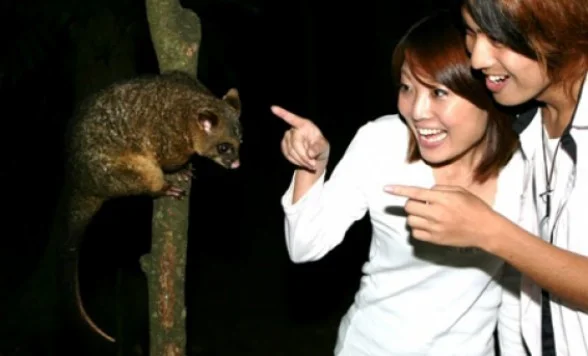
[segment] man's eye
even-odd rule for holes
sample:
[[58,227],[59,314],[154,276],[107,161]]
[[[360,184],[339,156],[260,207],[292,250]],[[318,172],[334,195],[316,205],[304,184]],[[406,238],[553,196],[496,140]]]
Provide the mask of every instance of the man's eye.
[[440,89],[436,88],[438,89],[434,89],[433,92],[436,97],[443,97],[448,95],[448,92],[446,90]]

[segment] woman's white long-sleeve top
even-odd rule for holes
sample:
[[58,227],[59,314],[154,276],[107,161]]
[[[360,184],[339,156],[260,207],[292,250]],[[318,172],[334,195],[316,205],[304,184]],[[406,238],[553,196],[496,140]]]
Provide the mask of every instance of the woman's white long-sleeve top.
[[[518,301],[519,277],[517,273],[504,267],[503,262],[495,257],[480,251],[476,252],[429,244],[411,238],[403,208],[406,199],[385,193],[383,189],[386,184],[400,184],[428,187],[435,185],[432,169],[421,161],[410,163],[406,161],[409,130],[397,115],[387,115],[367,123],[360,128],[327,181],[324,174],[296,203],[292,205],[293,178],[281,201],[285,214],[285,236],[290,258],[297,263],[320,259],[340,243],[351,225],[368,213],[372,224],[372,232],[369,258],[362,268],[363,276],[354,302],[341,322],[335,353],[339,356],[437,355],[441,356],[460,355],[466,356],[494,355],[493,332],[498,322],[502,355],[524,355],[520,334]],[[494,209],[516,223],[519,218],[524,164],[518,152],[500,173]]]

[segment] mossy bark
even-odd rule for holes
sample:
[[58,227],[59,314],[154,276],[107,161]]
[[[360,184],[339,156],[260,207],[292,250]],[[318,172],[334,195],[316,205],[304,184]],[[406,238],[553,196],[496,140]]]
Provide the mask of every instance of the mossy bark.
[[[190,183],[168,175],[169,180],[187,191],[184,199],[162,198],[154,200],[152,224],[152,245],[150,253],[141,257],[141,266],[147,277],[149,305],[150,335],[150,356],[167,356],[186,355],[185,269],[187,256],[187,243]],[[192,10],[182,8],[178,0],[146,0],[147,16],[152,40],[157,57],[160,73],[176,70],[183,71],[196,78],[201,35],[201,27],[199,18]]]

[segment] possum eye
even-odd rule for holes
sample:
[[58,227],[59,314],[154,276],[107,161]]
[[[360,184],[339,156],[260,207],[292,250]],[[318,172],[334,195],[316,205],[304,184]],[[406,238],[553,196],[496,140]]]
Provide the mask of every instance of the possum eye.
[[232,145],[228,143],[221,143],[217,145],[217,151],[221,154],[227,153],[228,151],[232,150]]

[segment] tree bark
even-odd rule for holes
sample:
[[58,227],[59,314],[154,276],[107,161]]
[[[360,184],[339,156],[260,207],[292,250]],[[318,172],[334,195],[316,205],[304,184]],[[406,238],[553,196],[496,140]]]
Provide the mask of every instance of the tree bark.
[[178,0],[146,0],[148,21],[151,35],[158,61],[160,72],[166,72],[172,70],[181,70],[197,78],[198,52],[200,47],[201,37],[201,27],[199,17],[191,10],[182,8]]
[[[180,180],[173,176],[168,176],[167,179],[186,190],[186,195],[184,199],[162,198],[154,200],[152,224],[152,247],[150,253],[141,257],[141,266],[147,277],[149,306],[150,338],[150,356],[173,356],[186,354],[185,270],[187,255],[187,242],[190,183]],[[147,15],[151,36],[161,73],[173,70],[180,70],[196,78],[201,35],[200,19],[192,10],[182,8],[178,0],[146,0]]]

